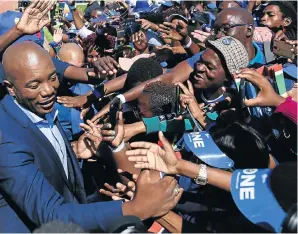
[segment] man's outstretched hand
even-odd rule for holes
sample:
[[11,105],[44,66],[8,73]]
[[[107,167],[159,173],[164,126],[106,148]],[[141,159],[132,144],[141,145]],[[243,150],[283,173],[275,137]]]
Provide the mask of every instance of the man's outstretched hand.
[[50,22],[50,19],[49,19],[47,14],[54,5],[54,1],[52,0],[34,0],[26,9],[17,25],[17,28],[21,33],[26,34],[34,34],[40,31],[44,26]]

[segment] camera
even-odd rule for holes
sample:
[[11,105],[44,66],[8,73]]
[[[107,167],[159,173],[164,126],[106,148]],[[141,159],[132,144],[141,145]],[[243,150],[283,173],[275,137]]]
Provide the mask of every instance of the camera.
[[30,4],[31,2],[30,1],[20,0],[18,4],[19,6],[19,8],[27,8]]

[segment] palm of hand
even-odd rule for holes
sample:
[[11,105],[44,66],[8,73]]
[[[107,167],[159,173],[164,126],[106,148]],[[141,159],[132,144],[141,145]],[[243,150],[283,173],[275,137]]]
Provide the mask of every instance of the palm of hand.
[[149,164],[151,168],[156,170],[161,171],[168,174],[176,174],[176,172],[175,167],[177,163],[177,159],[174,153],[175,152],[167,152],[159,146],[155,144],[153,144],[149,149],[147,155],[147,159]]
[[181,37],[185,37],[189,34],[188,33],[187,27],[183,27],[182,29],[178,31]]
[[53,37],[53,40],[58,43],[62,40],[63,34],[61,34],[55,33]]
[[44,25],[48,22],[48,19],[43,16],[42,12],[38,9],[33,9],[27,8],[24,13],[19,23],[18,24],[18,28],[22,30],[24,32],[22,33],[30,34],[34,34],[40,31]]
[[183,39],[181,35],[175,30],[172,29],[170,32],[170,36],[172,39],[173,40],[181,41]]
[[81,159],[87,159],[93,156],[96,152],[97,144],[96,145],[91,143],[90,142],[83,134],[78,141],[77,144],[77,153]]

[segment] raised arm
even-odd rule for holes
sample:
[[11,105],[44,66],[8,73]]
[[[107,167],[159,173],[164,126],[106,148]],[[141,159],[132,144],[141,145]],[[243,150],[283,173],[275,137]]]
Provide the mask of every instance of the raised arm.
[[24,35],[29,35],[34,34],[40,31],[44,26],[51,21],[47,18],[47,14],[54,5],[54,0],[47,1],[43,0],[45,1],[34,0],[26,9],[23,14],[19,22],[12,28],[6,33],[0,37],[0,53],[4,51],[7,47],[19,38]]

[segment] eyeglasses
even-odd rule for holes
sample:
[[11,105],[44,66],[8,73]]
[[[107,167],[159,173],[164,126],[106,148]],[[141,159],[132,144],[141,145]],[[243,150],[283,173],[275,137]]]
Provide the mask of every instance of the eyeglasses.
[[224,25],[219,28],[213,28],[211,32],[212,35],[214,35],[218,33],[219,32],[220,32],[226,35],[229,31],[231,29],[235,27],[246,26],[251,24],[234,24],[232,25],[226,24]]

